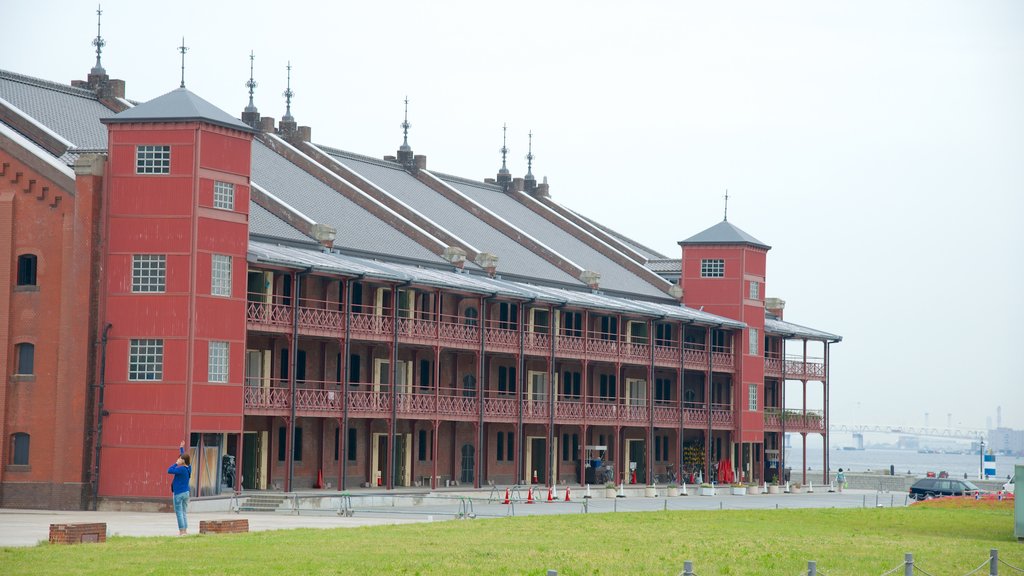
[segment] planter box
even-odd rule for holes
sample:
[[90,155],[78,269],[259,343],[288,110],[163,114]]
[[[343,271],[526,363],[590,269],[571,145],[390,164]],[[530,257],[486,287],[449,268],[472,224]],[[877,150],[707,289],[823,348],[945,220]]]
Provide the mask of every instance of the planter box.
[[769,485],[768,488],[768,494],[780,494],[782,491],[782,487],[778,485]]
[[670,497],[674,497],[679,496],[680,491],[678,487],[668,487],[667,490],[667,496]]
[[656,487],[652,486],[645,486],[644,493],[645,497],[657,497],[657,491]]
[[608,498],[615,498],[617,494],[615,488],[605,488],[605,497]]
[[715,487],[703,487],[703,486],[699,488],[699,492],[701,496],[715,496]]
[[759,495],[761,492],[761,485],[752,484],[752,485],[747,486],[747,494],[752,495]]
[[799,494],[804,493],[805,489],[803,486],[791,486],[790,489],[790,493],[797,494]]
[[744,487],[738,487],[734,486],[732,487],[731,488],[731,494],[733,495],[737,495],[741,496],[747,494],[747,489],[744,485]]

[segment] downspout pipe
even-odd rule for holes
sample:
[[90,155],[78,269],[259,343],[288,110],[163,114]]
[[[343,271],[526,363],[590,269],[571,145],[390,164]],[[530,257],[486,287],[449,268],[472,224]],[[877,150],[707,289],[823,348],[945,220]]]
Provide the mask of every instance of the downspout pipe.
[[292,339],[290,355],[291,359],[291,368],[289,372],[290,398],[290,413],[288,451],[287,460],[288,464],[287,491],[291,491],[294,477],[294,459],[296,416],[296,381],[299,337],[298,332],[298,324],[301,281],[302,277],[311,273],[314,268],[308,267],[294,275],[293,284],[293,314]]
[[100,344],[101,349],[97,405],[97,420],[96,435],[94,455],[94,480],[92,506],[93,511],[97,510],[100,474],[100,463],[103,423],[106,413],[104,407],[105,376],[106,354],[109,330],[114,326],[110,323],[106,323],[103,329]]

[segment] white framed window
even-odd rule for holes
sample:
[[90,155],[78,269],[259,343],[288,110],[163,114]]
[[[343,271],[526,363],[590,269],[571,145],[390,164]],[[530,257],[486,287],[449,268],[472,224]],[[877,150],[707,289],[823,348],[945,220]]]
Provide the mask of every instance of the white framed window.
[[132,257],[132,292],[164,292],[166,283],[166,255],[137,254]]
[[751,411],[757,411],[758,402],[757,391],[757,384],[748,384],[748,409]]
[[724,259],[701,259],[701,277],[706,278],[715,278],[724,277]]
[[231,296],[232,276],[232,256],[213,254],[211,261],[211,294],[218,296]]
[[233,183],[214,181],[213,207],[221,209],[234,210],[235,187]]
[[163,352],[163,339],[130,339],[128,380],[133,381],[149,381],[162,380]]
[[749,288],[749,299],[754,300],[759,299],[760,285],[759,281],[751,281]]
[[208,382],[217,383],[224,383],[228,382],[229,370],[229,343],[222,341],[210,341],[208,349]]
[[136,174],[169,174],[170,164],[170,145],[138,145],[136,148]]
[[759,346],[758,345],[759,331],[754,328],[749,328],[749,355],[758,355]]

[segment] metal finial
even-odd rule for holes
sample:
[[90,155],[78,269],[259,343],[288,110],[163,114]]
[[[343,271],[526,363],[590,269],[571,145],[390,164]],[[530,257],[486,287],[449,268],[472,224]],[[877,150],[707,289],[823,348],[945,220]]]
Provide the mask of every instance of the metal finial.
[[723,221],[727,221],[728,203],[728,191],[727,189],[724,197],[725,201],[725,205],[724,216]]
[[180,88],[185,88],[185,55],[189,48],[185,46],[185,40],[182,36],[182,45],[178,47],[178,50],[181,54],[181,79]]
[[400,125],[403,130],[403,143],[401,147],[402,150],[409,150],[410,148],[408,144],[408,131],[411,126],[408,120],[408,106],[409,100],[407,96],[406,96],[404,101],[405,105],[405,111],[404,120],[402,124]]
[[506,164],[506,158],[509,151],[506,144],[507,140],[507,124],[503,124],[503,146],[499,151],[502,155],[502,162],[501,173],[507,173],[508,171]]
[[254,100],[254,90],[258,85],[254,79],[254,52],[251,50],[250,57],[250,78],[245,85],[249,91],[249,102],[246,111],[255,111]]
[[287,68],[287,86],[286,91],[284,91],[282,95],[286,97],[286,112],[282,120],[285,121],[293,121],[294,119],[291,114],[290,107],[291,98],[294,96],[294,92],[290,89],[290,74],[291,68],[290,61],[288,61]]
[[535,157],[532,153],[532,131],[528,132],[529,142],[528,154],[525,156],[528,161],[528,170],[526,175],[526,179],[531,180],[535,180],[535,178],[532,174],[532,161]]
[[98,5],[97,12],[97,37],[92,41],[92,45],[96,47],[96,63],[91,72],[94,74],[104,74],[105,72],[101,64],[101,56],[102,48],[106,45],[101,35],[101,18],[102,12],[101,5]]

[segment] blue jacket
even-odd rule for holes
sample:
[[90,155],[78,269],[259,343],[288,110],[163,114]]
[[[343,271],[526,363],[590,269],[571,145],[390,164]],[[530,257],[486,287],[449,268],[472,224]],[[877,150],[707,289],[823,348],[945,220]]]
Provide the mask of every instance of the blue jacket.
[[[172,494],[178,494],[190,491],[190,478],[191,470],[189,466],[183,465],[180,466],[175,463],[168,468],[168,474],[174,475],[171,487]],[[184,448],[179,448],[179,454],[184,454]]]

